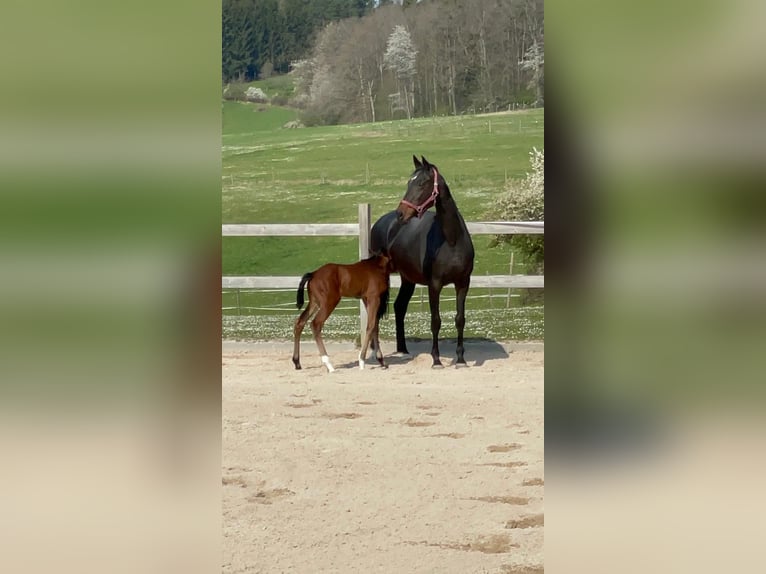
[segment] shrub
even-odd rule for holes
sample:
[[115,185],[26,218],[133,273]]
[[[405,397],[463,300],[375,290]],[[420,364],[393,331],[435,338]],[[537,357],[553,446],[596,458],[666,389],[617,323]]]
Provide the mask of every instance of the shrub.
[[252,86],[245,91],[245,97],[247,101],[253,102],[264,103],[268,102],[268,97],[262,89]]
[[[544,221],[544,151],[533,148],[529,155],[532,169],[522,180],[511,180],[506,184],[505,191],[492,208],[491,216],[508,221]],[[501,243],[510,243],[514,250],[522,257],[530,272],[539,273],[544,270],[544,235],[499,235],[494,238],[491,245],[495,246]]]
[[266,79],[271,77],[273,73],[273,66],[271,61],[266,61],[261,68],[259,76],[262,79]]
[[300,119],[305,126],[309,127],[329,125],[337,125],[340,120],[340,112],[335,109],[319,109],[313,106],[310,106],[301,113]]
[[272,97],[271,102],[272,105],[281,106],[285,106],[288,104],[288,100],[287,96],[279,94]]
[[292,107],[300,109],[304,109],[308,106],[309,100],[309,96],[306,94],[299,94],[294,96],[288,100],[288,104]]
[[225,100],[244,101],[246,98],[246,91],[245,84],[237,82],[233,82],[226,85],[223,90],[223,97]]

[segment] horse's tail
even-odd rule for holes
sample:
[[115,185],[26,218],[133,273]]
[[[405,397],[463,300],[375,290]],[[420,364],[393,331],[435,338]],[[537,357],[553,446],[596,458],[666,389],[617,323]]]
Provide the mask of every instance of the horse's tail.
[[380,304],[378,308],[377,315],[377,320],[380,320],[383,316],[388,314],[388,306],[390,290],[390,279],[387,275],[387,287],[385,291],[381,294],[380,299]]
[[298,309],[302,308],[304,304],[304,286],[312,277],[314,273],[310,272],[303,275],[300,282],[298,287],[297,294],[296,304]]

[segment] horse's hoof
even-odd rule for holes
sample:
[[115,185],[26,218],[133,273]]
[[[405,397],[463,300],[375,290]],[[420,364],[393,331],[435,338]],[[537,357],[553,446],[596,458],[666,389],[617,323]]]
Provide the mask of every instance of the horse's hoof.
[[455,364],[456,367],[459,368],[463,367],[467,367],[468,365],[464,359],[458,359]]
[[300,364],[295,364],[295,369],[297,370],[301,370],[302,368]]
[[382,369],[388,369],[388,365],[384,364],[382,364],[380,365]]
[[440,369],[444,368],[443,364],[440,362],[436,362],[432,365],[432,369]]

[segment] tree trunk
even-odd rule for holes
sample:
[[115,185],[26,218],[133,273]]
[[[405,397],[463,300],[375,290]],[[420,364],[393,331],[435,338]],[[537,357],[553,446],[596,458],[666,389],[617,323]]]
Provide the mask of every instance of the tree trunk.
[[366,107],[365,101],[366,97],[365,82],[363,77],[362,68],[362,64],[360,61],[357,65],[357,70],[359,82],[359,98],[361,99],[361,103],[362,109],[365,109]]
[[432,115],[436,115],[438,110],[438,102],[437,79],[437,64],[435,60],[433,63],[433,75],[432,79],[433,85],[433,108]]
[[404,91],[405,107],[408,119],[411,119],[411,113],[409,93],[407,89],[407,81],[405,80],[402,84],[403,89]]
[[449,79],[449,97],[453,115],[457,115],[456,105],[455,90],[455,82],[456,80],[455,67],[453,62],[450,62],[449,71],[450,72]]
[[489,104],[492,99],[492,91],[491,78],[487,54],[485,26],[485,18],[486,14],[482,10],[479,33],[480,61],[481,63],[481,79],[483,96],[485,105]]
[[376,120],[375,115],[375,111],[373,91],[374,80],[369,80],[367,83],[367,91],[371,113],[372,123],[375,123]]
[[536,107],[544,107],[544,76],[540,66],[538,65],[535,75],[536,99],[535,103]]

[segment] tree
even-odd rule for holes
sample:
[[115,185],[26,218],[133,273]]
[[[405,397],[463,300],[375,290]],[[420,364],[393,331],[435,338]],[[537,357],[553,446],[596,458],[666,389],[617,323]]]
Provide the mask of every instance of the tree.
[[318,33],[328,22],[360,17],[372,12],[374,5],[373,0],[222,0],[222,73],[224,81],[254,79],[263,68],[269,63],[275,73],[288,73],[290,62],[305,58],[310,54]]
[[243,81],[253,73],[253,29],[247,13],[252,3],[248,0],[225,0],[222,6],[222,73],[225,80],[234,80]]
[[[358,84],[354,71],[345,58],[340,57],[350,33],[351,21],[331,22],[319,33],[310,66],[301,64],[302,72],[310,71],[311,80],[307,93],[307,105],[303,117],[304,121],[307,125],[318,124],[332,124],[353,120],[359,112]],[[305,91],[305,82],[302,87]]]
[[285,47],[284,18],[277,0],[258,0],[255,4],[251,13],[254,32],[254,43],[253,50],[260,68],[269,62],[274,72],[286,72],[287,60],[285,56]]
[[544,101],[544,93],[543,89],[544,83],[544,49],[541,43],[535,41],[526,51],[523,58],[519,63],[522,69],[532,71],[532,77],[529,84],[536,91],[536,100],[535,105],[542,108]]
[[389,36],[386,51],[384,57],[384,63],[396,76],[400,96],[403,90],[403,97],[408,120],[412,117],[412,107],[411,103],[412,85],[416,72],[416,58],[417,52],[413,47],[410,35],[404,26],[398,24]]
[[379,26],[379,18],[367,18],[356,23],[351,27],[341,50],[337,55],[340,64],[339,69],[345,74],[353,74],[353,83],[356,87],[357,103],[355,107],[353,121],[366,121],[375,122],[377,118],[376,111],[376,104],[381,86],[380,77],[380,68],[387,39],[386,28]]
[[[279,4],[281,11],[291,6],[292,14],[312,14],[312,51],[292,59],[311,59],[313,70],[321,70],[314,96],[310,94],[312,82],[304,82],[301,99],[315,103],[312,113],[323,122],[372,121],[391,118],[395,107],[406,112],[408,118],[428,114],[494,111],[537,97],[537,106],[543,105],[543,31],[544,13],[542,0],[475,0],[470,3],[457,0],[438,0],[409,3],[405,9],[400,2],[372,2],[349,0],[311,0],[306,11],[298,11],[299,0],[249,0],[259,6],[266,3]],[[275,72],[283,72],[284,54],[297,54],[301,51],[283,46],[280,50],[282,60],[260,56],[259,67],[272,60]],[[297,36],[292,32],[283,34],[283,43],[291,44]],[[343,27],[332,27],[333,18],[351,17],[336,22]],[[296,24],[290,22],[283,24],[297,30]],[[308,29],[301,28],[303,38],[309,34]]]

